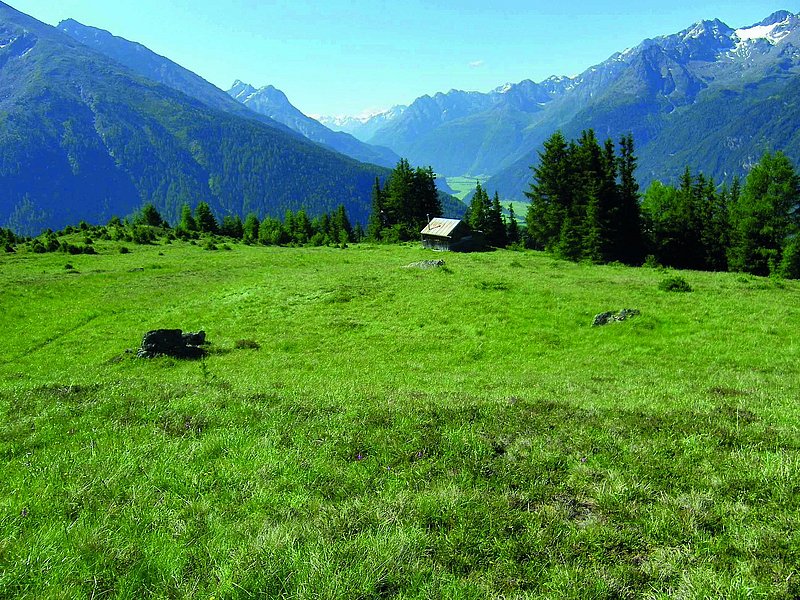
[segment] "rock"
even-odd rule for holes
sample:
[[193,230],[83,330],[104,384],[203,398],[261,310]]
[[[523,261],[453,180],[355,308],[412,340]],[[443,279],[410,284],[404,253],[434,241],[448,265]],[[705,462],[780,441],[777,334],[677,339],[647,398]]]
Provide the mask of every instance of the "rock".
[[601,313],[596,315],[592,324],[593,327],[606,325],[608,323],[624,321],[636,316],[640,315],[640,311],[636,309],[623,309],[616,313],[612,311]]
[[204,331],[184,333],[179,329],[160,329],[147,332],[144,336],[141,346],[137,353],[138,358],[153,358],[159,356],[168,356],[179,358],[196,359],[205,355],[205,350],[201,347],[205,342],[206,335]]
[[436,260],[425,260],[409,264],[405,268],[413,268],[428,269],[441,267],[445,265],[445,261],[441,259]]

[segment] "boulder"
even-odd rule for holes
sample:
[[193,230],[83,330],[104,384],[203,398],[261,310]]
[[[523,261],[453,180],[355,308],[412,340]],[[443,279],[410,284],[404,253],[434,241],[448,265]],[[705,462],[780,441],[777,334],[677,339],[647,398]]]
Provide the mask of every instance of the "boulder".
[[640,311],[636,309],[623,309],[618,312],[611,311],[602,313],[596,315],[592,324],[593,327],[605,325],[611,323],[624,321],[634,317],[640,315]]
[[196,359],[205,356],[205,351],[201,346],[205,344],[206,335],[204,331],[184,333],[179,329],[160,329],[147,332],[143,338],[141,346],[137,353],[138,358],[153,358],[159,356],[168,356],[177,358]]

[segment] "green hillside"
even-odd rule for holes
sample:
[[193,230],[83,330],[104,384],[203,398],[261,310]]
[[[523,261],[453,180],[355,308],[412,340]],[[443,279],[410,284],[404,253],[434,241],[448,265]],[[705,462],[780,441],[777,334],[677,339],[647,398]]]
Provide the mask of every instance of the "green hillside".
[[[685,294],[658,290],[669,271],[569,264],[535,252],[496,252],[467,255],[435,254],[410,246],[291,249],[242,246],[211,252],[185,242],[134,247],[122,255],[116,242],[97,240],[97,256],[0,254],[0,326],[7,332],[0,373],[0,598],[147,597],[194,598],[610,598],[659,597],[792,598],[800,593],[797,565],[800,554],[800,409],[799,284],[732,274],[682,272],[694,291]],[[132,357],[145,331],[163,326],[208,332],[209,355],[202,362]],[[603,327],[590,327],[595,313],[635,307],[641,316]],[[445,258],[445,268],[423,270],[405,266],[429,258]]]
[[0,3],[0,223],[22,233],[37,233],[45,227],[58,228],[81,221],[106,222],[112,215],[125,216],[146,202],[152,202],[171,223],[178,218],[182,203],[208,202],[218,215],[256,213],[278,217],[287,209],[305,208],[312,214],[330,212],[343,203],[354,220],[365,223],[369,212],[371,187],[375,178],[389,173],[380,167],[365,165],[269,125],[217,111],[170,88],[139,77],[112,60],[79,44],[67,35]]

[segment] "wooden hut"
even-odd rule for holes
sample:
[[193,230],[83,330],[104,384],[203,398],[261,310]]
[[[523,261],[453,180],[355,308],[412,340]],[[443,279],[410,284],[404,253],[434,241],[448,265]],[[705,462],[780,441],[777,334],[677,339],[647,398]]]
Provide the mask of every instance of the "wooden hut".
[[485,245],[483,235],[478,232],[472,232],[468,226],[461,219],[433,218],[421,232],[423,248],[444,251],[460,251],[465,252],[482,249]]

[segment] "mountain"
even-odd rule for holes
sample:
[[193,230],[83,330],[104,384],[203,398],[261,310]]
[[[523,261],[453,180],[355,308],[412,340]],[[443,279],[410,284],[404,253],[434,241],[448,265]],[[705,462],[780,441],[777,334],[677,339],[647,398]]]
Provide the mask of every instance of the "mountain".
[[144,78],[118,62],[87,47],[66,34],[0,3],[0,223],[23,233],[36,233],[44,227],[58,228],[77,221],[104,222],[114,215],[124,216],[152,201],[168,220],[176,222],[182,203],[208,202],[218,215],[249,213],[280,216],[288,209],[305,208],[314,215],[344,203],[353,221],[365,222],[369,212],[371,190],[375,177],[385,177],[389,171],[376,166],[365,165],[267,123],[221,111],[172,88]]
[[355,117],[351,116],[336,117],[328,116],[315,116],[314,118],[333,131],[342,131],[350,134],[362,141],[366,142],[374,135],[377,130],[401,116],[408,107],[404,105],[397,105],[388,110],[375,112],[364,116]]
[[267,116],[285,125],[309,139],[363,162],[372,163],[393,168],[401,158],[388,148],[367,144],[346,133],[332,131],[319,122],[307,116],[291,104],[283,92],[270,85],[257,89],[250,85],[237,80],[227,94],[232,98],[256,113]]
[[[700,22],[677,34],[645,41],[635,48],[615,56],[575,82],[575,88],[552,113],[549,119],[530,130],[527,142],[533,150],[521,153],[515,162],[496,174],[486,185],[507,197],[520,197],[530,181],[530,166],[537,161],[535,151],[553,130],[559,127],[567,136],[576,137],[582,129],[594,128],[599,136],[616,138],[628,130],[635,135],[639,160],[638,178],[644,188],[655,179],[675,181],[687,165],[720,181],[746,173],[765,151],[782,150],[795,162],[800,162],[800,104],[797,100],[800,83],[800,17],[783,10],[754,25],[735,30],[717,20]],[[606,80],[601,83],[593,82],[588,77],[599,74]],[[584,87],[583,98],[572,99]]]
[[501,166],[497,159],[514,151],[521,141],[520,133],[557,93],[530,81],[524,81],[515,85],[507,85],[487,93],[452,90],[446,94],[438,93],[433,96],[424,96],[414,101],[400,117],[386,124],[370,138],[370,142],[389,146],[402,155],[411,157],[412,162],[433,165],[437,171],[451,175],[492,173]]
[[640,159],[639,177],[644,185],[655,178],[673,178],[688,164],[719,180],[747,170],[765,150],[782,149],[794,159],[800,159],[800,145],[795,134],[799,122],[794,94],[800,72],[800,16],[782,10],[749,27],[734,29],[719,20],[702,21],[676,34],[646,40],[636,47],[619,52],[576,77],[553,77],[539,83],[529,81],[505,85],[487,93],[453,91],[418,98],[402,115],[381,127],[368,141],[387,145],[416,163],[429,164],[445,175],[494,175],[487,185],[507,198],[520,198],[530,179],[530,166],[535,163],[543,141],[559,128],[569,137],[577,137],[583,129],[594,128],[599,136],[617,138],[628,131],[634,134]]
[[59,23],[57,28],[79,42],[107,56],[138,74],[151,80],[168,86],[200,101],[212,108],[242,117],[254,119],[287,131],[292,131],[288,127],[268,117],[248,110],[223,91],[194,73],[165,57],[159,55],[142,45],[113,35],[108,31],[84,25],[73,19],[68,19]]

